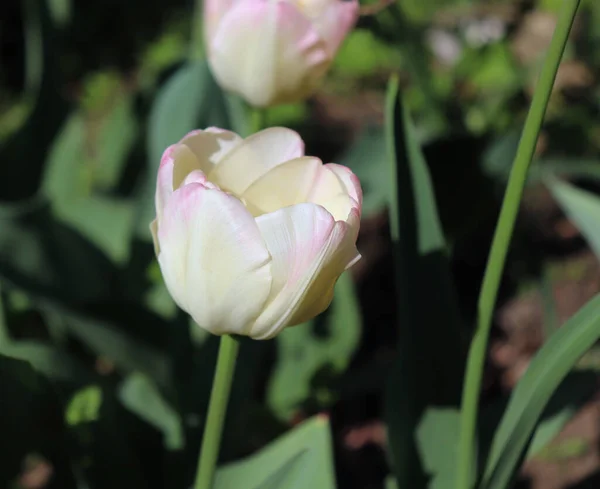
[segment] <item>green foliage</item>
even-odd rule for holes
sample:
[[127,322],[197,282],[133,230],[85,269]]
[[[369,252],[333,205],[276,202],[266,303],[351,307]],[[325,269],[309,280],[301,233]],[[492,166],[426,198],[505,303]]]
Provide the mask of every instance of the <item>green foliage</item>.
[[[283,331],[276,339],[278,360],[268,386],[267,398],[269,405],[275,414],[282,419],[289,419],[306,399],[315,398],[320,406],[330,406],[335,399],[335,394],[325,386],[314,385],[313,380],[320,371],[327,368],[329,375],[336,376],[345,370],[360,341],[361,327],[361,315],[350,274],[346,273],[338,280],[332,306],[324,318],[319,318],[305,324]],[[323,320],[325,332],[317,335],[318,323]]]
[[350,34],[335,59],[333,67],[334,71],[344,76],[364,77],[371,76],[377,72],[393,70],[401,63],[402,58],[400,53],[396,50],[377,39],[370,30],[357,29]]
[[552,193],[571,220],[575,223],[587,240],[589,245],[597,256],[600,256],[600,198],[592,193],[585,191],[567,183],[554,178],[549,178],[547,181]]
[[[59,488],[188,489],[193,474],[210,391],[218,341],[178,309],[165,287],[149,239],[148,224],[154,217],[155,176],[164,150],[191,130],[216,125],[247,135],[254,129],[244,100],[222,92],[212,77],[206,60],[187,61],[191,2],[28,0],[20,6],[0,6],[0,437],[6,449],[0,462],[0,487],[17,487],[28,460],[48,461],[53,470],[51,485]],[[337,487],[334,467],[345,482],[348,457],[360,472],[369,473],[371,461],[339,444],[334,465],[330,430],[339,441],[355,427],[346,415],[372,416],[387,422],[388,458],[394,474],[385,479],[385,488],[451,487],[455,477],[458,405],[466,336],[462,318],[470,314],[489,240],[487,235],[518,144],[532,71],[515,58],[513,40],[524,20],[520,12],[511,20],[516,30],[481,46],[467,43],[464,26],[511,2],[468,2],[461,0],[404,0],[387,5],[374,1],[360,4],[380,11],[361,17],[332,63],[328,81],[314,99],[265,110],[265,124],[298,127],[311,154],[349,166],[361,180],[364,193],[363,228],[359,243],[364,269],[340,278],[330,310],[311,322],[287,330],[271,343],[242,340],[215,488],[288,489]],[[556,445],[551,441],[595,391],[595,357],[564,377],[597,334],[597,299],[549,339],[509,401],[498,395],[481,411],[478,463],[486,470],[482,488],[503,488],[523,457],[555,461],[584,453],[589,447],[578,437]],[[600,174],[596,82],[590,88],[567,89],[555,101],[551,122],[546,126],[548,146],[529,180],[533,187],[543,179],[562,208],[600,257],[599,199],[594,193],[546,176],[550,173],[596,180]],[[585,24],[568,56],[584,61],[594,74],[600,66],[600,9],[596,0],[586,1]],[[519,233],[510,280],[535,282],[522,265],[543,260],[544,244]],[[433,28],[455,35],[460,50],[452,62],[441,60],[426,41]],[[385,124],[381,124],[383,88],[390,72],[399,74],[402,100],[391,89]],[[390,237],[377,225],[388,208],[390,214],[396,267],[386,266]],[[292,429],[291,420],[324,410],[331,411],[332,427],[322,414]],[[543,0],[533,7],[554,12],[560,2]],[[396,290],[392,290],[390,276],[396,275]],[[339,489],[355,489],[351,480]]]
[[237,487],[246,487],[254,489],[298,489],[308,487],[316,487],[324,489],[332,489],[336,487],[333,466],[331,443],[328,419],[322,415],[309,420],[247,459],[226,465],[218,470],[215,482],[215,489],[223,489]]
[[132,373],[125,379],[119,389],[118,395],[123,405],[141,418],[157,428],[163,433],[165,448],[169,450],[182,450],[185,445],[182,422],[178,413],[163,399],[161,394],[150,378],[140,373]]
[[67,424],[72,426],[84,423],[89,423],[98,420],[100,407],[102,400],[102,391],[96,386],[89,386],[75,393],[67,406],[65,416]]
[[548,340],[534,358],[527,371],[518,384],[503,415],[501,422],[495,434],[480,487],[487,489],[507,487],[514,476],[515,470],[529,444],[536,425],[547,403],[560,384],[579,359],[600,339],[600,296],[597,296],[585,306]]
[[[392,81],[388,90],[387,109],[387,139],[391,181],[389,201],[396,270],[395,276],[398,295],[398,321],[399,333],[397,359],[388,378],[385,410],[389,428],[389,436],[392,464],[399,487],[424,487],[430,474],[442,474],[452,462],[434,468],[440,457],[431,451],[433,445],[417,446],[418,439],[417,430],[427,434],[430,429],[439,430],[440,416],[426,416],[431,407],[453,409],[459,404],[464,354],[464,337],[449,270],[444,238],[438,216],[429,173],[406,106],[399,97],[398,84]],[[444,425],[448,426],[447,419],[442,419]],[[447,457],[451,457],[453,452],[447,451]]]
[[[128,257],[135,209],[130,201],[104,195],[104,191],[115,188],[119,181],[123,168],[136,137],[137,124],[133,116],[132,101],[130,97],[120,97],[99,122],[94,120],[90,116],[80,112],[70,116],[54,143],[49,153],[42,190],[50,200],[59,219],[77,229],[116,263],[124,263]],[[88,103],[87,111],[98,110],[91,108],[94,104]]]

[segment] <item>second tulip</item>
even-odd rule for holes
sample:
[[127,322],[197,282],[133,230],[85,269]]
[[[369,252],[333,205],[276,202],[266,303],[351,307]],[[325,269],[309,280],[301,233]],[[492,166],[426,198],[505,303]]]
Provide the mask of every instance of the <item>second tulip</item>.
[[205,0],[205,31],[209,63],[216,79],[224,89],[239,94],[253,106],[262,107],[301,100],[313,92],[326,72],[341,43],[356,21],[359,7],[357,0]]

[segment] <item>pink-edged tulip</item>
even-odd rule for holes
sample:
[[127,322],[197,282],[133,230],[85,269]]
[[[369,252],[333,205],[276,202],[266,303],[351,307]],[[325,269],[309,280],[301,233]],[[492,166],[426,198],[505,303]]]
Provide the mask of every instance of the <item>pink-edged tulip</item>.
[[206,0],[204,17],[206,42],[209,62],[216,79],[224,89],[239,94],[254,106],[261,107],[301,100],[313,92],[326,72],[341,43],[356,21],[359,9],[358,0]]
[[304,143],[296,132],[283,128],[269,128],[244,139],[231,132],[215,128],[191,132],[164,152],[158,174],[156,194],[156,218],[151,225],[155,249],[166,286],[176,303],[202,327],[215,335],[238,334],[260,339],[272,338],[284,328],[307,321],[325,310],[331,302],[335,284],[340,275],[361,258],[356,248],[362,202],[362,193],[359,181],[347,167],[331,163],[325,165],[317,158],[304,156]]

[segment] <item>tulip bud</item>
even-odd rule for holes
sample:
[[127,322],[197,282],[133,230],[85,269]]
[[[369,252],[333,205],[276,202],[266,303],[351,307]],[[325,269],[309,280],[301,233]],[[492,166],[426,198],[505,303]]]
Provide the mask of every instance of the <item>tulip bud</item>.
[[252,105],[259,107],[295,102],[307,97],[315,90],[328,68],[343,40],[356,21],[359,9],[358,0],[206,0],[204,17],[208,59],[214,75],[221,86],[225,89],[241,95]]
[[166,285],[175,302],[203,328],[216,335],[231,334],[246,335],[256,339],[270,339],[284,328],[307,321],[325,310],[331,302],[335,283],[342,272],[360,259],[356,244],[360,221],[362,193],[358,179],[347,167],[331,163],[325,165],[317,158],[304,156],[304,143],[296,132],[282,128],[269,128],[244,139],[231,132],[214,128],[192,132],[165,151],[159,168],[156,193],[156,218],[151,225],[157,257]]

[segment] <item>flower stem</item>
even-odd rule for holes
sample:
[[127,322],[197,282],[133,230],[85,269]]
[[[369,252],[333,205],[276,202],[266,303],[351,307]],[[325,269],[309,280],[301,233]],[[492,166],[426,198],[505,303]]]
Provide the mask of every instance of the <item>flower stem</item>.
[[251,121],[250,124],[251,129],[250,134],[255,133],[265,128],[267,123],[267,114],[265,108],[250,108]]
[[194,489],[211,489],[220,447],[222,431],[239,348],[239,341],[230,335],[221,336],[216,368],[202,443],[194,487]]
[[474,458],[475,452],[475,435],[479,398],[484,364],[495,304],[507,253],[529,168],[535,149],[538,137],[559,65],[580,0],[564,0],[557,24],[532,101],[510,175],[484,276],[479,298],[477,326],[468,355],[462,401],[459,444],[458,451],[456,489],[470,489],[475,468]]

